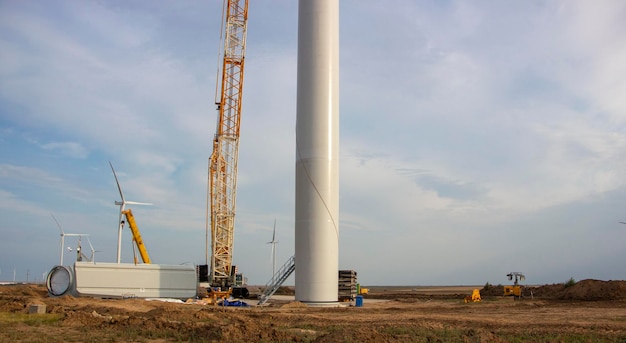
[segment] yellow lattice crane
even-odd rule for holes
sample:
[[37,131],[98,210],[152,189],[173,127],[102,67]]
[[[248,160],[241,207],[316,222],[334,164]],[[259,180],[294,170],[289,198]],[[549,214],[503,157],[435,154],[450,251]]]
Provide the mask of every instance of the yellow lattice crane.
[[218,113],[217,127],[213,142],[213,151],[209,161],[208,197],[210,198],[210,210],[207,214],[207,223],[210,216],[211,238],[211,258],[209,283],[215,287],[229,287],[234,283],[235,271],[232,262],[233,257],[234,227],[236,208],[236,193],[238,150],[240,133],[240,124],[242,101],[248,8],[248,0],[224,0],[222,31],[223,43],[221,74],[221,82],[217,86],[221,91],[217,92],[216,102]]

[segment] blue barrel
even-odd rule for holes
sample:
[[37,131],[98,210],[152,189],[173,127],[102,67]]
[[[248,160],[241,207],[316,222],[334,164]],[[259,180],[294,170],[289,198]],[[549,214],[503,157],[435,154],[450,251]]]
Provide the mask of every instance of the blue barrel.
[[362,307],[363,305],[363,296],[359,295],[356,296],[356,301],[355,306],[358,307]]

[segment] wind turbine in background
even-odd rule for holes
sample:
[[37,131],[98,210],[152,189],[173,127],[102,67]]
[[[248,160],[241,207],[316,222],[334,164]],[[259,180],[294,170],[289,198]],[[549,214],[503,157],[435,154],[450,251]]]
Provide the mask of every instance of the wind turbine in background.
[[268,244],[272,244],[272,248],[271,252],[272,256],[272,262],[273,268],[272,277],[273,279],[275,274],[276,260],[276,250],[275,246],[278,242],[279,243],[275,238],[276,228],[276,220],[275,218],[273,232],[272,241],[265,243]]
[[78,236],[79,238],[79,245],[80,243],[80,237],[85,236],[90,236],[87,234],[81,234],[65,233],[61,226],[53,214],[51,214],[52,217],[56,223],[61,233],[60,236],[61,236],[60,247],[60,264],[58,265],[63,265],[64,242],[65,236]]
[[111,162],[109,161],[110,166],[114,175],[119,192],[121,197],[121,201],[115,201],[115,205],[120,206],[119,218],[118,223],[118,238],[117,255],[117,259],[116,261],[119,265],[121,258],[121,248],[122,230],[125,223],[122,219],[123,213],[126,204],[145,205],[153,205],[150,203],[144,203],[140,202],[126,201],[124,196],[117,176]]
[[[91,257],[87,257],[87,256],[84,252],[82,246],[82,236],[79,238],[76,250],[77,258],[76,256],[76,261],[80,261],[95,262],[94,258],[95,254],[95,252],[101,252],[94,250],[94,249],[89,237],[87,237],[88,243],[90,247],[91,251]],[[73,251],[71,247],[67,247],[68,251]]]
[[91,251],[91,256],[89,260],[90,262],[95,263],[95,254],[96,252],[100,252],[102,251],[95,250],[93,246],[91,241],[90,240],[88,236],[87,238]]

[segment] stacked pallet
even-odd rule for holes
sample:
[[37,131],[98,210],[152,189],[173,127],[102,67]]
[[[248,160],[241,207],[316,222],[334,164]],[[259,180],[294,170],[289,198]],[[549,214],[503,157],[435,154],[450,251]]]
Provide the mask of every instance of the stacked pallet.
[[353,270],[340,270],[338,277],[338,295],[339,301],[354,301],[356,297],[357,293],[357,272]]

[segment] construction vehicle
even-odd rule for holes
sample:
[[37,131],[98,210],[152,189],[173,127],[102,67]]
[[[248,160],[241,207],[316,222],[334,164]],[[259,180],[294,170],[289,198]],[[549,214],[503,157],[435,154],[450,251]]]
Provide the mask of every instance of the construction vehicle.
[[466,303],[473,302],[479,302],[483,299],[481,299],[480,290],[478,289],[474,289],[471,296],[467,296],[464,298],[464,302]]
[[512,286],[504,286],[504,296],[513,296],[514,299],[518,299],[522,297],[522,286],[518,285],[518,281],[525,280],[525,275],[519,272],[512,272],[508,274],[507,275],[508,279],[515,282]]
[[[213,142],[213,151],[209,161],[209,175],[207,195],[207,265],[208,263],[208,227],[210,221],[211,243],[211,254],[207,280],[211,287],[208,291],[225,292],[236,285],[237,276],[236,269],[232,263],[235,214],[238,152],[240,129],[244,67],[244,56],[245,52],[248,11],[248,0],[224,0],[222,31],[223,39],[223,58],[221,68],[221,79],[217,87],[221,88],[218,101],[216,92],[216,102],[218,114],[217,127]],[[232,293],[247,294],[247,291],[233,289]]]
[[[133,237],[133,241],[135,244],[144,264],[151,264],[151,261],[137,225],[131,210],[130,207],[122,212],[125,216],[131,230]],[[134,248],[133,253],[134,263],[137,264],[138,262],[136,254]]]

